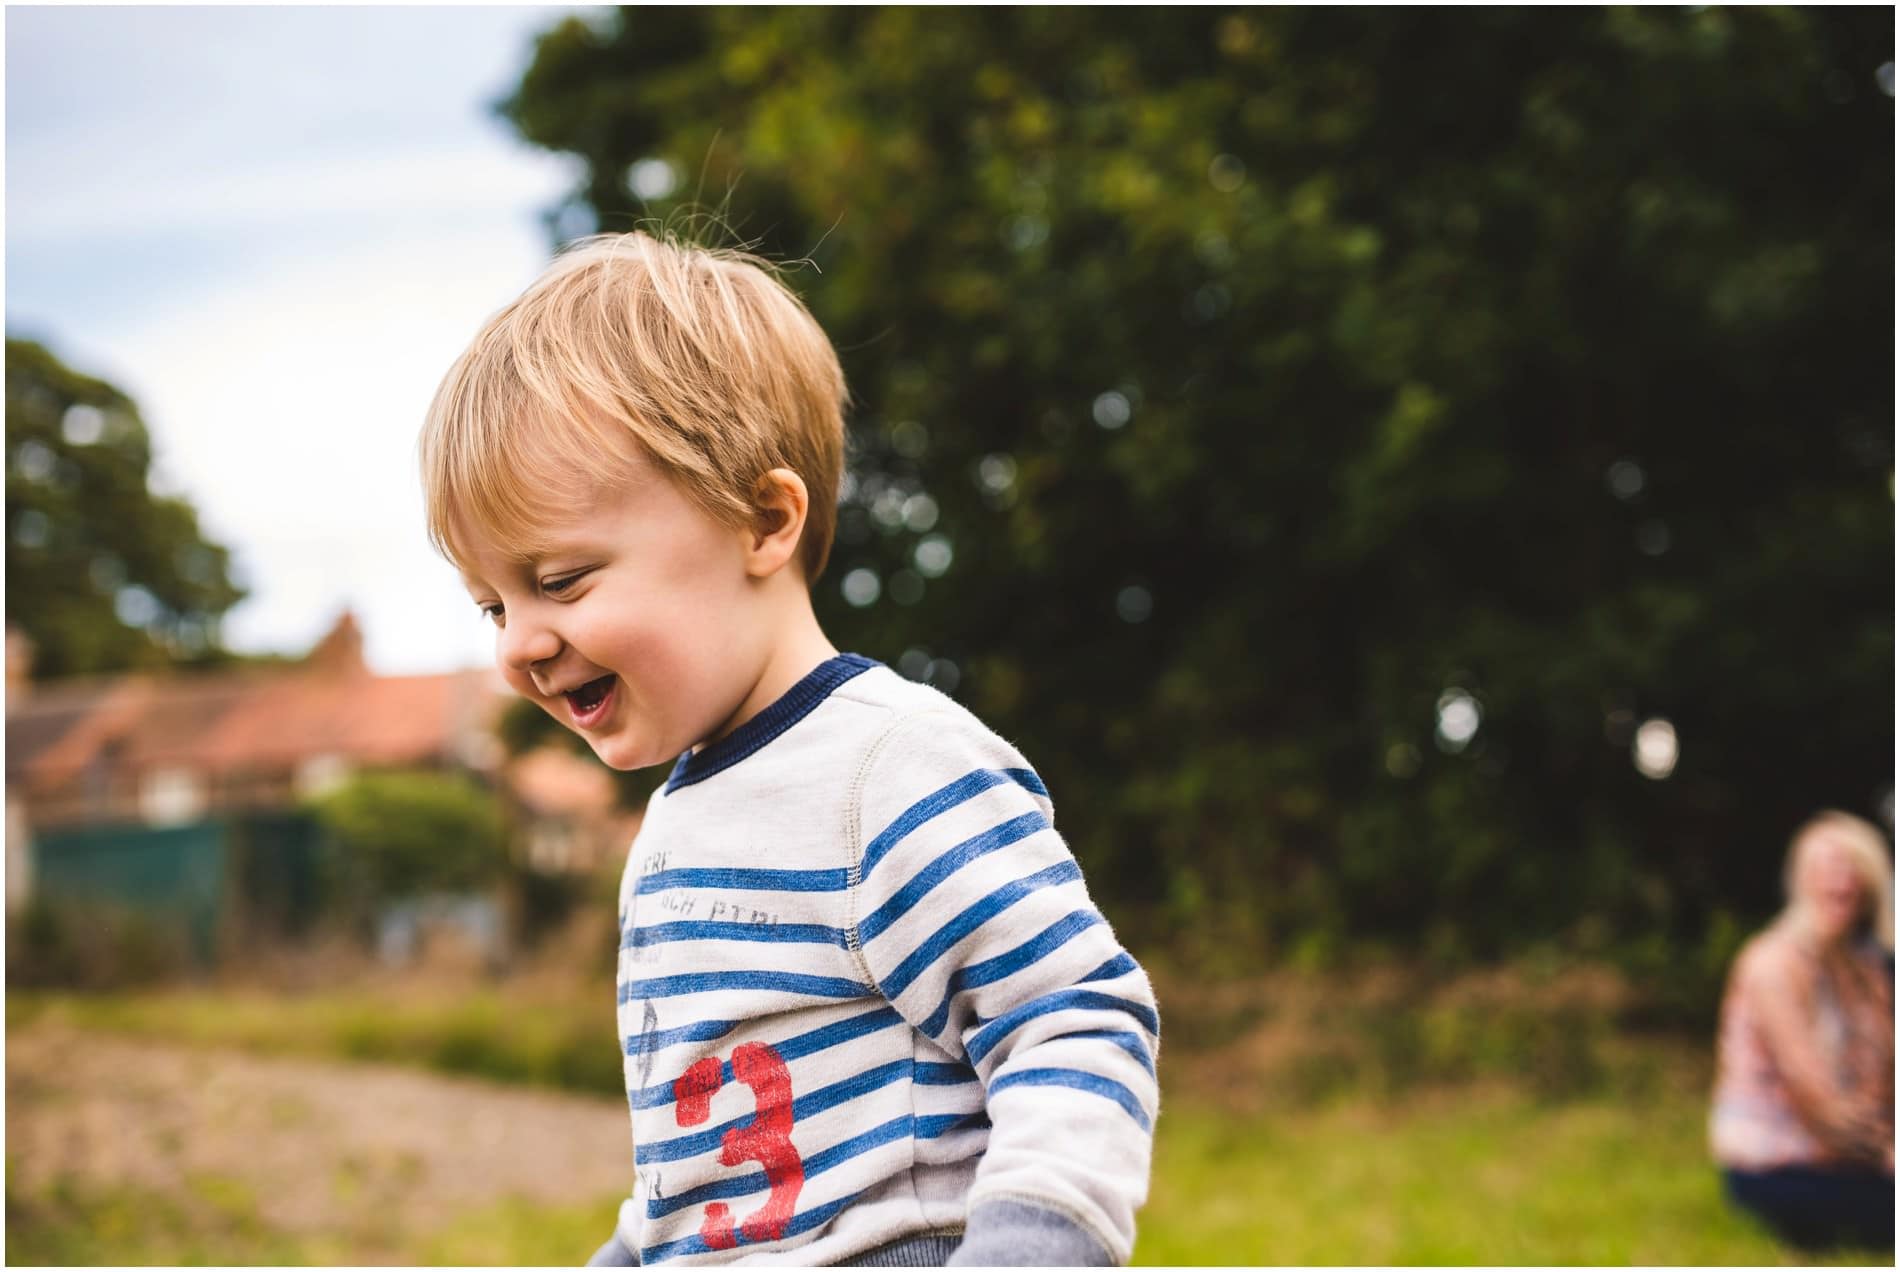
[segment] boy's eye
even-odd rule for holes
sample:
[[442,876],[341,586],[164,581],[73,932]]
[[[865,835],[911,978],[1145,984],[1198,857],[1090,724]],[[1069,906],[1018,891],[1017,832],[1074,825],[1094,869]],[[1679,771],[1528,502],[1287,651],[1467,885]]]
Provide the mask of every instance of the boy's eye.
[[558,596],[570,589],[591,571],[583,570],[571,574],[545,580],[542,584],[543,591],[549,595]]
[[504,619],[504,610],[502,605],[497,603],[478,604],[478,609],[481,616],[497,626],[501,626]]

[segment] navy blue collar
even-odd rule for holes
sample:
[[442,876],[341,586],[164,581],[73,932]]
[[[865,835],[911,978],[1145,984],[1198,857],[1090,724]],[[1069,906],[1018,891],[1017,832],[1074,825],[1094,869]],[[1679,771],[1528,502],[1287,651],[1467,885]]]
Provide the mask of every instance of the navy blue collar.
[[666,793],[700,782],[752,755],[803,719],[837,688],[860,673],[882,664],[857,654],[846,653],[833,656],[805,676],[786,693],[726,737],[695,752],[689,751],[680,757],[666,783]]

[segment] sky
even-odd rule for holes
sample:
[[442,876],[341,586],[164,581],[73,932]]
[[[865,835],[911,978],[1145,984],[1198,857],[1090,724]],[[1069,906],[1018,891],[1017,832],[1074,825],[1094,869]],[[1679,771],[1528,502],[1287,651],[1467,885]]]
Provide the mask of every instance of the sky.
[[485,318],[531,282],[551,253],[541,215],[577,182],[576,161],[527,147],[491,110],[529,63],[534,35],[577,8],[8,7],[5,11],[6,332],[43,341],[73,369],[111,381],[136,401],[155,441],[154,488],[190,499],[208,537],[232,549],[236,577],[251,593],[224,621],[224,641],[236,650],[302,653],[349,607],[358,616],[370,665],[383,674],[431,673],[490,662],[493,638],[450,567],[427,545],[415,459],[416,434],[437,381]]

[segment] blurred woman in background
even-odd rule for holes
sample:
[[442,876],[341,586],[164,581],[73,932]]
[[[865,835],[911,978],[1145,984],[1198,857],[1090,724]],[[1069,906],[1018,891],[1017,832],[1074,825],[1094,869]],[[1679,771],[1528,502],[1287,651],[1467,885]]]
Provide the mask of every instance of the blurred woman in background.
[[1885,840],[1871,824],[1844,812],[1819,813],[1799,829],[1791,842],[1785,874],[1787,903],[1776,921],[1750,941],[1734,961],[1722,1007],[1710,1133],[1712,1149],[1730,1197],[1798,1247],[1817,1248],[1840,1243],[1886,1249],[1893,1241],[1893,947],[1892,868]]

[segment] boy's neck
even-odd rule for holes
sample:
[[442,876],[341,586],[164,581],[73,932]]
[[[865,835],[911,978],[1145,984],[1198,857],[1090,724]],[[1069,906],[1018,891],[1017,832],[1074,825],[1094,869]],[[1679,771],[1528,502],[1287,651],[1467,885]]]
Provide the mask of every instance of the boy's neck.
[[793,605],[772,640],[771,648],[760,675],[735,712],[695,748],[696,752],[732,733],[782,696],[813,670],[839,652],[821,629],[811,608],[808,595],[801,595],[802,604]]

